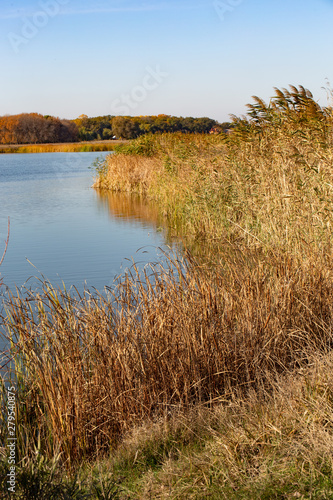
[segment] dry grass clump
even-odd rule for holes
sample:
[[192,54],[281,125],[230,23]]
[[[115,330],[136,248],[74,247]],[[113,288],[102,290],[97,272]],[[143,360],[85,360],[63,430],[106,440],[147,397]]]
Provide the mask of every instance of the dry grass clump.
[[[174,446],[169,446],[169,453],[160,454],[161,465],[157,472],[150,468],[136,483],[129,498],[143,499],[148,498],[198,499],[211,498],[218,499],[331,498],[333,487],[333,409],[332,405],[333,391],[333,370],[332,355],[310,359],[307,368],[286,375],[273,381],[269,393],[264,388],[251,392],[245,400],[240,396],[236,397],[227,405],[220,406],[210,411],[200,407],[190,416],[179,418],[169,428],[164,443],[175,442]],[[136,454],[136,461],[143,460],[147,455],[148,443],[153,440],[144,429],[138,438],[133,437],[133,443],[126,441],[124,448],[129,456]],[[165,424],[160,424],[160,428],[151,429],[155,439],[165,434]],[[183,429],[184,440],[180,439],[179,424]],[[187,438],[189,446],[182,446]]]
[[152,178],[156,175],[156,171],[159,167],[157,161],[151,158],[141,158],[140,161],[135,157],[120,154],[109,160],[110,167],[106,173],[98,177],[95,182],[94,187],[102,189],[111,189],[116,192],[122,191],[141,194],[147,191],[152,182]]
[[[305,88],[276,91],[276,98],[268,106],[257,97],[250,110],[250,119],[237,119],[231,135],[218,137],[175,134],[145,137],[121,148],[102,166],[97,162],[97,187],[144,194],[157,201],[160,210],[172,227],[217,251],[209,265],[203,256],[197,262],[188,251],[183,258],[168,252],[163,263],[140,270],[135,266],[110,290],[108,297],[85,293],[82,297],[58,290],[45,283],[40,291],[25,291],[9,297],[2,320],[13,346],[8,358],[13,357],[19,404],[16,417],[19,457],[31,457],[35,446],[50,459],[58,454],[68,468],[116,449],[124,436],[136,426],[150,422],[182,420],[183,416],[199,408],[211,409],[221,402],[232,404],[212,412],[206,428],[199,423],[193,432],[204,434],[206,445],[198,444],[200,450],[188,457],[172,449],[180,464],[169,463],[158,487],[149,475],[150,490],[143,488],[143,497],[164,498],[172,490],[176,498],[251,498],[288,498],[291,481],[298,485],[292,494],[306,495],[314,484],[325,489],[333,473],[331,460],[332,382],[322,365],[302,378],[300,370],[330,354],[332,343],[333,308],[331,230],[332,226],[333,153],[332,110],[319,107]],[[170,426],[161,441],[161,450],[171,450],[167,445]],[[2,409],[5,413],[6,391],[2,391]],[[305,485],[296,482],[301,471]],[[5,418],[0,437],[5,439]],[[288,373],[289,383],[279,378]],[[295,383],[289,382],[298,371]]]
[[61,451],[63,460],[69,463],[109,450],[128,429],[147,420],[170,414],[176,409],[185,412],[196,404],[211,404],[229,396],[235,388],[246,390],[264,383],[267,374],[277,373],[301,365],[308,352],[327,349],[332,340],[332,296],[331,277],[326,270],[295,266],[291,259],[282,257],[275,262],[273,255],[260,264],[255,256],[246,264],[239,259],[212,272],[201,268],[189,256],[185,262],[169,256],[168,265],[139,271],[135,268],[112,292],[113,300],[87,295],[76,299],[63,292],[46,287],[40,294],[28,292],[10,299],[3,321],[12,340],[20,391],[20,400],[25,402],[18,416],[19,441],[25,454],[40,438],[46,454],[52,457],[56,450]]
[[[10,218],[8,218],[8,222],[7,237],[4,243],[5,246],[4,247],[3,253],[0,259],[0,267],[3,262],[7,251],[9,241],[10,229]],[[3,280],[0,276],[0,287],[1,287],[3,283]]]
[[[321,248],[330,242],[329,234],[332,226],[333,150],[327,151],[316,167],[298,162],[294,152],[295,142],[280,136],[274,148],[261,149],[256,137],[250,142],[244,141],[241,148],[229,141],[227,154],[223,143],[211,157],[197,155],[194,161],[191,157],[174,159],[156,158],[155,162],[149,159],[155,168],[139,187],[136,183],[135,190],[146,193],[158,202],[161,212],[167,216],[170,224],[179,226],[183,233],[192,235],[197,238],[212,238],[216,240],[225,237],[236,239],[241,238],[248,246],[275,246],[289,250],[293,248],[295,254],[309,245]],[[129,187],[127,165],[123,157],[116,156],[109,159],[110,176],[113,176],[115,163],[121,172],[121,183]],[[136,156],[132,158],[138,172],[146,160]]]
[[[257,97],[255,105],[250,105],[250,119],[235,119],[235,125],[230,135],[208,136],[169,134],[140,138],[129,145],[119,148],[115,156],[109,157],[107,165],[109,172],[105,177],[103,187],[111,189],[131,189],[144,193],[157,201],[162,214],[167,216],[169,224],[178,228],[185,235],[201,239],[218,240],[225,238],[243,242],[248,246],[276,248],[289,252],[296,256],[316,252],[323,255],[331,245],[333,182],[333,124],[331,108],[319,108],[309,92],[301,87],[282,92],[276,89],[276,96],[268,106]],[[148,158],[152,169],[146,176]]]

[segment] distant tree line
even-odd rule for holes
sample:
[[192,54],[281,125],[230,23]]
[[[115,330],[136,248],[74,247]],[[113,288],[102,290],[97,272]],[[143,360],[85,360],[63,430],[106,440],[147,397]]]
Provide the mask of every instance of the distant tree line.
[[76,142],[78,139],[78,131],[77,127],[73,121],[67,120],[62,120],[48,115],[44,116],[40,114],[34,113],[25,114],[5,116],[0,117],[0,143],[5,144],[24,144],[43,143]]
[[112,138],[113,136],[124,139],[133,139],[141,135],[148,133],[178,132],[189,133],[209,133],[213,130],[216,134],[229,128],[231,124],[227,122],[220,124],[215,120],[208,118],[177,117],[163,114],[155,116],[139,116],[135,117],[125,116],[113,116],[109,115],[90,118],[86,115],[82,115],[74,121],[78,128],[79,136],[80,140],[100,140]]
[[112,139],[113,135],[115,135],[112,130],[112,122],[113,116],[109,115],[94,117],[90,118],[86,115],[82,115],[77,118],[72,122],[77,126],[78,132],[79,140],[83,141],[100,140]]
[[232,125],[228,122],[221,123],[209,118],[178,117],[162,114],[155,116],[140,116],[136,117],[124,116],[114,116],[108,115],[89,118],[87,115],[82,115],[74,120],[62,120],[51,116],[32,113],[0,117],[0,144],[16,144],[49,143],[103,140],[111,139],[115,137],[123,139],[133,139],[143,134],[150,133],[180,132],[185,133],[220,133],[227,130]]

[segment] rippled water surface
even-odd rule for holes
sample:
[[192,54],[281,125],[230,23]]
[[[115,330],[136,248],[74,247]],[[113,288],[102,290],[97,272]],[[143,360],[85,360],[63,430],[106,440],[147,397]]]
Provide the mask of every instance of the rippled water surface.
[[2,253],[7,230],[7,218],[10,217],[10,239],[7,253],[0,269],[5,285],[13,289],[14,285],[20,287],[24,284],[33,287],[37,279],[43,276],[56,285],[64,282],[67,288],[74,284],[81,292],[85,286],[89,288],[94,287],[101,291],[112,283],[115,276],[121,272],[122,268],[131,264],[127,259],[133,258],[142,263],[156,260],[157,248],[165,243],[163,232],[159,230],[157,213],[140,200],[127,196],[96,192],[92,187],[94,171],[88,167],[102,153],[48,153],[44,154],[0,154],[0,253]]

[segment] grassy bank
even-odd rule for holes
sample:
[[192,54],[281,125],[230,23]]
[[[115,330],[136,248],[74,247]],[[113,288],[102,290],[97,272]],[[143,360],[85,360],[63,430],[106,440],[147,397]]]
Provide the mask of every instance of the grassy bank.
[[83,152],[114,151],[115,147],[126,141],[115,140],[110,141],[95,141],[71,143],[38,144],[18,145],[0,145],[0,154],[4,153],[8,154],[13,153],[45,153],[68,152]]
[[[146,136],[118,148],[103,166],[98,165],[96,187],[137,193],[155,200],[161,213],[176,234],[182,234],[192,252],[166,256],[165,263],[140,272],[134,267],[111,291],[113,301],[96,296],[75,297],[45,284],[38,293],[27,290],[10,298],[3,320],[13,344],[18,402],[16,409],[19,486],[25,499],[29,480],[47,489],[58,488],[57,498],[69,498],[89,492],[92,498],[333,498],[332,452],[332,339],[333,309],[331,229],[332,225],[333,153],[331,109],[321,109],[303,88],[279,94],[269,107],[258,98],[250,108],[251,121],[237,120],[234,131],[226,136],[172,135]],[[0,438],[5,442],[7,428],[4,419]]]
[[[135,500],[158,499],[261,499],[332,499],[333,482],[332,475],[332,458],[333,444],[331,426],[332,418],[332,356],[309,358],[309,367],[295,371],[275,380],[268,388],[262,388],[251,392],[246,399],[236,393],[226,402],[211,409],[198,405],[191,412],[175,414],[167,419],[162,419],[135,428],[126,434],[120,446],[111,452],[110,457],[89,462],[83,462],[76,476],[66,474],[61,465],[61,455],[55,455],[53,460],[47,461],[39,450],[17,470],[18,498],[62,499],[79,498]],[[4,478],[6,471],[3,464],[0,473],[4,493]]]
[[119,191],[139,192],[156,201],[169,224],[190,238],[220,242],[224,240],[237,242],[252,248],[282,250],[297,258],[307,253],[312,254],[329,249],[331,240],[333,177],[332,118],[319,116],[305,120],[295,112],[292,116],[280,117],[280,126],[265,121],[258,125],[239,122],[237,129],[228,136],[163,135],[145,137],[117,149],[117,154],[109,159],[94,186]]

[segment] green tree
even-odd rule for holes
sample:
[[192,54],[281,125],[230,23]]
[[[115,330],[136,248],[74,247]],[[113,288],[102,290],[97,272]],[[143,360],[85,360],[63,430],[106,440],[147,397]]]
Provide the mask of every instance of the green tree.
[[112,130],[114,134],[119,138],[126,139],[133,139],[139,136],[142,132],[140,129],[139,123],[132,118],[128,117],[117,116],[112,119]]

